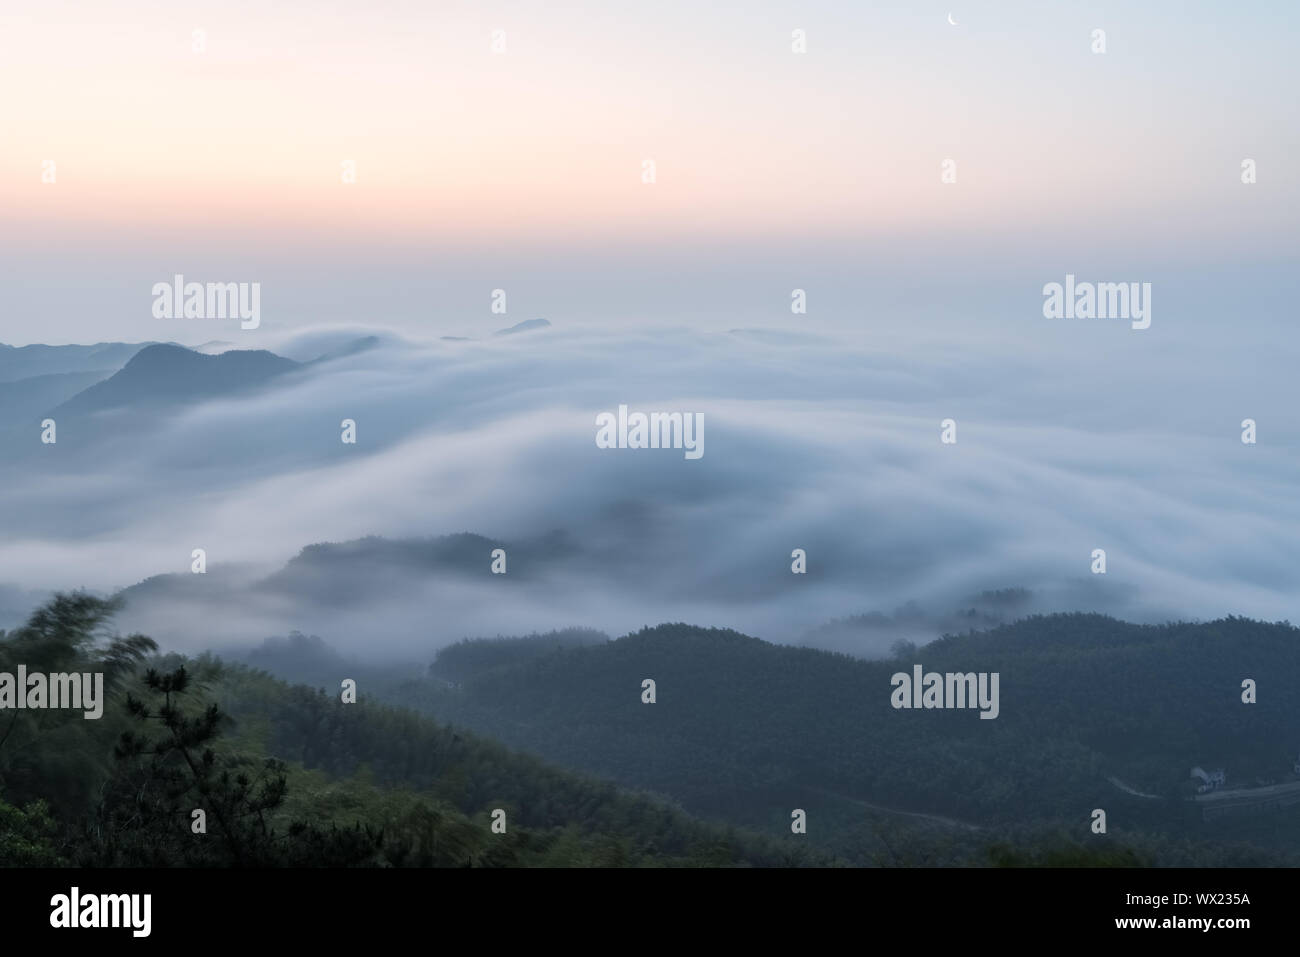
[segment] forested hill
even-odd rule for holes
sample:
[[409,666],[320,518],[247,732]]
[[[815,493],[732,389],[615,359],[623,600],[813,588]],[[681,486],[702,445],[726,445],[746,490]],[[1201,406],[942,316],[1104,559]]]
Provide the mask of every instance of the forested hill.
[[[406,789],[459,813],[488,842],[491,811],[503,808],[512,829],[528,835],[533,849],[547,849],[563,836],[560,850],[538,862],[554,866],[577,863],[628,864],[753,865],[760,866],[829,863],[829,856],[813,852],[785,829],[764,837],[701,823],[663,800],[630,793],[610,783],[560,769],[472,733],[439,724],[416,712],[375,703],[340,704],[338,693],[287,684],[260,671],[237,665],[225,665],[215,691],[239,726],[253,735],[244,744],[339,780],[361,775],[381,790]],[[360,697],[368,693],[362,682]]]
[[[104,672],[107,698],[99,721],[59,709],[14,710],[0,738],[0,864],[327,866],[938,864],[1280,864],[1300,861],[1300,807],[1267,808],[1212,824],[1187,797],[1189,765],[1224,766],[1232,785],[1291,781],[1297,730],[1297,629],[1237,619],[1153,629],[1083,614],[1033,619],[985,633],[948,638],[889,663],[771,644],[730,631],[666,624],[612,641],[584,629],[456,645],[439,655],[428,675],[359,665],[302,636],[262,649],[268,666],[311,670],[318,686],[290,685],[250,666],[161,654],[149,637],[116,637],[107,628],[117,604],[81,594],[60,596],[0,640],[0,671]],[[925,670],[1000,673],[999,715],[991,721],[972,710],[902,710],[891,707],[891,675],[918,662]],[[1100,807],[1110,816],[1106,836],[1091,835],[1088,815]],[[1257,680],[1258,703],[1242,704],[1241,681]],[[190,830],[195,808],[209,811],[207,833]],[[382,703],[409,703],[457,724]],[[807,834],[791,833],[796,812],[806,812]],[[347,679],[356,679],[356,702],[340,700]],[[645,679],[655,681],[655,701],[646,704]],[[507,830],[491,830],[498,811]]]
[[[12,710],[0,732],[0,866],[81,864],[99,866],[605,866],[650,865],[764,866],[831,863],[787,829],[758,836],[699,822],[669,804],[555,767],[475,735],[438,725],[426,716],[369,701],[364,681],[354,702],[344,701],[338,676],[331,692],[285,683],[251,667],[225,664],[213,657],[160,656],[149,637],[117,637],[107,629],[117,603],[81,594],[58,596],[20,628],[0,635],[0,671],[97,672],[104,674],[105,701],[97,721],[69,709]],[[205,815],[206,830],[194,830],[196,809]]]
[[[1290,626],[1233,618],[1205,623],[1143,627],[1088,613],[1031,618],[986,632],[948,637],[893,661],[865,661],[816,650],[775,645],[730,631],[664,624],[603,644],[554,648],[507,666],[492,640],[451,647],[435,660],[428,680],[389,684],[383,694],[561,763],[675,797],[690,810],[742,823],[769,825],[797,805],[846,821],[865,803],[942,816],[985,827],[1035,820],[1085,830],[1092,808],[1112,808],[1112,821],[1206,837],[1186,822],[1190,767],[1224,767],[1230,786],[1291,780],[1300,745],[1300,631]],[[891,706],[891,675],[917,665],[938,672],[999,672],[1001,712],[995,720],[980,719],[977,710],[897,710]],[[1300,849],[1300,809],[1277,814],[1265,844]],[[1257,704],[1242,703],[1243,680],[1257,681]],[[657,702],[642,703],[642,681],[655,680]],[[1160,800],[1139,799],[1115,786],[1111,778]],[[454,663],[453,676],[444,681],[443,662]]]

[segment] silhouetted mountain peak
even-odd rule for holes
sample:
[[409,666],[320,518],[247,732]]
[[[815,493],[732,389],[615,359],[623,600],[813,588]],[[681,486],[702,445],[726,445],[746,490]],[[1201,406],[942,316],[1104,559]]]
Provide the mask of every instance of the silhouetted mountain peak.
[[141,349],[114,376],[83,391],[58,408],[59,412],[87,413],[115,407],[161,403],[175,403],[236,394],[258,387],[275,377],[298,367],[298,363],[265,350],[233,350],[214,355],[205,355],[175,344],[155,344]]
[[545,319],[539,318],[530,320],[522,321],[508,328],[499,330],[493,335],[500,336],[509,335],[542,329],[551,327],[551,323]]

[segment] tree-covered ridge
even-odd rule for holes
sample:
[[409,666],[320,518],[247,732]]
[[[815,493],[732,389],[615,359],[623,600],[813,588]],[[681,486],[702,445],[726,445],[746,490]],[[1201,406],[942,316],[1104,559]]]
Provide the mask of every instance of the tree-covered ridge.
[[[456,644],[439,655],[429,671],[356,666],[304,635],[267,645],[263,659],[278,670],[294,664],[320,679],[313,689],[213,657],[158,656],[150,639],[111,632],[112,602],[62,595],[0,641],[0,667],[106,672],[110,691],[101,720],[50,710],[0,713],[0,860],[7,865],[373,866],[1081,865],[1296,864],[1300,840],[1300,810],[1294,807],[1215,822],[1202,821],[1185,792],[1189,765],[1226,766],[1231,784],[1288,776],[1296,732],[1296,628],[1243,620],[1144,628],[1093,615],[1051,616],[942,640],[891,662],[770,644],[730,630],[664,624],[612,641],[582,630]],[[889,676],[916,663],[935,671],[998,671],[1002,676],[1000,717],[986,722],[973,711],[894,710]],[[1109,835],[1090,834],[1089,813],[1100,806],[1109,814]],[[1241,704],[1242,677],[1258,680],[1258,704]],[[791,834],[791,811],[807,811],[808,834]],[[339,700],[344,677],[358,680],[357,703]],[[506,812],[506,834],[490,829],[496,809]],[[656,681],[656,702],[642,701],[645,678]],[[191,830],[198,809],[206,812],[206,834]]]
[[[150,639],[109,634],[113,603],[77,594],[61,596],[0,642],[0,661],[56,670],[104,670],[113,692],[99,722],[70,711],[14,712],[13,733],[0,742],[0,865],[79,864],[102,866],[488,866],[785,865],[826,861],[792,838],[782,842],[703,824],[665,803],[557,769],[472,735],[440,726],[420,715],[367,702],[343,703],[338,695],[284,683],[245,665],[229,667],[213,657],[156,656]],[[505,810],[506,832],[491,830],[492,811]]]
[[[893,661],[865,661],[816,650],[775,645],[729,631],[675,624],[648,628],[606,644],[555,650],[511,669],[496,665],[460,679],[456,689],[436,680],[389,685],[385,694],[566,765],[674,796],[689,810],[751,826],[773,826],[785,808],[807,807],[847,827],[863,803],[944,816],[990,829],[1023,822],[1084,829],[1093,808],[1110,808],[1113,822],[1196,840],[1248,838],[1263,850],[1300,850],[1298,810],[1202,825],[1187,802],[1191,766],[1225,767],[1232,786],[1293,779],[1300,736],[1300,633],[1293,626],[1232,618],[1207,623],[1140,626],[1092,614],[1037,616],[985,632],[949,636]],[[896,710],[890,705],[891,675],[915,664],[930,672],[999,672],[1001,712],[997,720],[980,720],[973,710]],[[643,705],[639,691],[644,678],[656,680],[657,703]],[[1257,681],[1258,703],[1242,703],[1242,681]],[[1111,778],[1159,800],[1137,798],[1113,784]]]
[[470,815],[481,815],[485,826],[490,809],[504,808],[508,819],[527,829],[575,828],[590,835],[615,835],[626,841],[629,860],[648,854],[690,857],[702,842],[716,862],[719,847],[730,842],[747,862],[763,864],[790,863],[801,859],[800,845],[794,841],[759,841],[699,824],[665,802],[624,792],[612,784],[558,769],[475,734],[436,723],[418,712],[371,703],[341,704],[336,694],[286,683],[249,668],[228,666],[218,687],[230,713],[247,728],[256,728],[267,752],[338,779],[365,772],[380,786],[413,788]]
[[492,639],[463,640],[440,650],[435,665],[430,668],[430,675],[454,684],[492,668],[501,667],[512,668],[560,649],[604,644],[610,640],[608,635],[595,629],[569,628],[555,630],[542,634],[536,633],[521,637],[499,637]]

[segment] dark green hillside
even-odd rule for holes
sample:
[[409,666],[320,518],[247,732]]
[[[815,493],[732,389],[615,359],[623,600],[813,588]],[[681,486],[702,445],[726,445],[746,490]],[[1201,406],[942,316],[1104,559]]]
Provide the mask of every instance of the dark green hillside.
[[699,824],[664,802],[624,792],[611,784],[561,770],[470,733],[439,725],[414,712],[369,703],[341,704],[336,694],[288,684],[246,667],[226,666],[214,691],[241,727],[255,729],[268,754],[343,779],[364,771],[381,788],[412,788],[485,823],[492,808],[506,808],[509,820],[523,828],[543,832],[569,828],[592,839],[614,839],[624,846],[628,862],[707,857],[714,863],[782,864],[802,860],[803,846],[792,836],[781,841],[759,840]]
[[[759,837],[700,823],[668,804],[554,767],[468,733],[437,725],[427,717],[367,701],[364,683],[357,703],[344,704],[336,693],[285,683],[247,666],[227,666],[214,658],[153,657],[155,645],[144,636],[118,637],[107,629],[115,604],[84,595],[60,596],[21,628],[0,636],[0,670],[104,671],[109,691],[102,719],[86,721],[78,711],[8,711],[0,731],[0,866],[43,864],[237,866],[766,866],[830,862],[794,835]],[[207,814],[206,834],[190,830],[195,808]],[[505,810],[506,832],[490,829],[494,810]]]
[[517,638],[507,638],[464,640],[441,650],[438,655],[436,667],[430,669],[430,675],[456,684],[497,667],[518,667],[527,661],[546,656],[558,649],[606,644],[610,639],[605,633],[593,629],[569,628]]
[[[667,624],[612,641],[582,629],[510,639],[463,642],[442,652],[429,673],[348,662],[319,640],[296,635],[251,654],[277,671],[308,670],[319,686],[292,685],[248,665],[157,655],[150,639],[111,633],[112,602],[62,595],[0,641],[0,670],[105,671],[109,685],[102,720],[63,711],[10,711],[0,729],[0,862],[229,866],[472,866],[881,864],[886,865],[1256,865],[1300,862],[1300,806],[1262,807],[1209,819],[1188,799],[1190,764],[1226,768],[1232,800],[1234,785],[1293,782],[1298,715],[1295,628],[1236,619],[1194,625],[1136,626],[1093,615],[1053,616],[943,640],[890,663],[766,643],[732,631]],[[917,662],[935,671],[999,671],[999,718],[982,721],[977,710],[894,710],[889,676]],[[207,836],[190,833],[193,809],[211,810]],[[1259,681],[1259,703],[1239,702],[1243,677]],[[1108,812],[1108,835],[1089,833],[1092,809]],[[340,681],[357,679],[358,703],[339,701]],[[792,810],[807,811],[807,836],[790,833]],[[507,834],[489,829],[496,808],[506,813]],[[656,703],[641,702],[645,678],[656,681]],[[383,702],[399,701],[440,716],[436,720]]]
[[[440,681],[414,682],[385,693],[555,761],[672,796],[690,810],[753,826],[772,827],[795,806],[819,811],[846,828],[866,804],[947,818],[988,828],[1036,821],[1083,834],[1092,808],[1108,809],[1114,826],[1139,826],[1197,840],[1240,837],[1270,848],[1300,849],[1300,807],[1202,825],[1185,801],[1191,766],[1225,767],[1229,785],[1291,780],[1300,742],[1300,632],[1290,626],[1239,619],[1151,627],[1080,614],[1035,617],[988,632],[945,638],[897,662],[863,661],[821,651],[774,645],[733,632],[668,624],[602,645],[562,649],[467,676],[458,668],[459,689]],[[1000,717],[981,721],[976,710],[896,710],[890,705],[891,675],[918,663],[933,671],[1000,673]],[[1241,681],[1249,676],[1259,682],[1258,704],[1241,703]],[[657,704],[641,703],[641,681],[657,681]],[[1111,782],[1112,778],[1157,800],[1130,795]]]

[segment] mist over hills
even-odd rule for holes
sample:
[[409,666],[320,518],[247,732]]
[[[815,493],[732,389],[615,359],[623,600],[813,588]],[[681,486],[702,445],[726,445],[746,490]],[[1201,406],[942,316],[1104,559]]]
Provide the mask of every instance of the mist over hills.
[[[1272,431],[1258,447],[1243,446],[1233,422],[1214,429],[1208,392],[1185,388],[1183,367],[1108,353],[1108,414],[1053,398],[1087,389],[1091,346],[1078,343],[1079,364],[1061,366],[987,348],[895,349],[826,329],[706,333],[658,329],[616,335],[552,325],[543,331],[444,344],[357,326],[240,339],[212,356],[168,344],[137,348],[113,375],[62,401],[57,444],[43,444],[32,397],[17,389],[0,408],[1,583],[37,593],[81,585],[104,595],[164,575],[188,576],[194,549],[206,551],[207,573],[186,583],[166,578],[132,595],[127,611],[180,649],[304,630],[344,647],[365,628],[372,653],[399,655],[475,633],[515,634],[580,625],[619,635],[650,621],[676,620],[879,657],[895,643],[1007,620],[1007,612],[967,603],[968,597],[1016,586],[1033,595],[1015,614],[1089,609],[1144,623],[1245,613],[1264,618],[1294,617],[1300,514],[1290,490],[1294,451]],[[692,462],[676,450],[601,449],[594,443],[596,415],[621,406],[703,414],[704,456]],[[382,542],[427,542],[463,532],[481,535],[453,557]],[[93,361],[106,347],[58,347],[66,365]],[[957,413],[959,442],[940,443],[939,422]],[[1090,574],[1091,553],[1100,546],[1109,554],[1107,574]],[[510,571],[491,575],[490,552],[505,547]],[[1129,407],[1140,407],[1153,425],[1134,430]],[[992,377],[1008,384],[996,397],[976,387]],[[340,442],[343,420],[356,422],[356,443]],[[791,574],[795,548],[808,555],[805,573]],[[294,559],[311,542],[327,551]]]
[[[642,560],[557,529],[530,541],[495,539],[468,532],[418,539],[387,539],[379,536],[307,546],[282,567],[268,573],[253,565],[215,565],[199,576],[187,570],[153,576],[119,592],[126,602],[119,619],[130,629],[171,636],[177,647],[247,644],[253,636],[300,631],[329,636],[329,641],[351,651],[358,629],[371,635],[363,644],[367,655],[384,659],[402,658],[482,632],[485,624],[499,619],[498,633],[511,633],[508,625],[535,610],[543,627],[554,630],[584,624],[582,608],[590,604],[574,597],[578,582],[606,600],[633,599],[647,572]],[[821,622],[805,630],[784,630],[763,635],[769,640],[837,651],[860,657],[884,657],[899,641],[923,644],[949,632],[989,627],[1053,607],[1054,597],[1043,598],[1024,588],[1006,588],[924,606],[913,600],[890,612],[866,611]],[[747,590],[733,596],[719,594],[719,604],[743,608]],[[498,575],[491,571],[497,548],[506,552],[507,573]],[[1104,603],[1107,594],[1100,588],[1080,588],[1079,594]],[[385,623],[381,633],[374,634],[376,620]]]
[[1033,611],[1037,603],[1032,593],[1023,587],[987,591],[971,596],[958,608],[925,609],[912,600],[889,614],[878,611],[851,615],[845,618],[831,620],[807,631],[797,644],[860,656],[864,649],[890,648],[891,655],[899,643],[924,644],[944,634],[982,630],[1013,621]]

